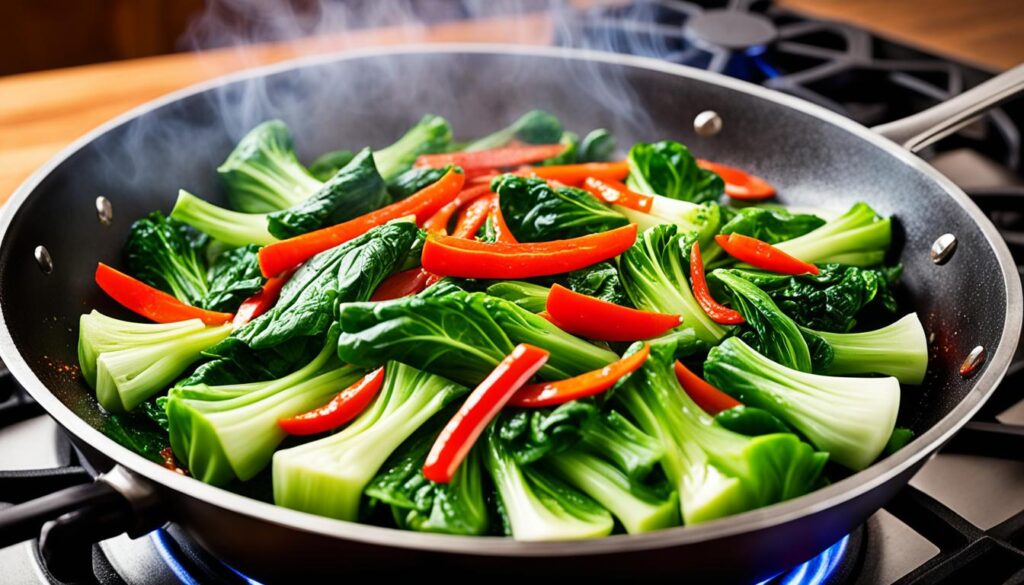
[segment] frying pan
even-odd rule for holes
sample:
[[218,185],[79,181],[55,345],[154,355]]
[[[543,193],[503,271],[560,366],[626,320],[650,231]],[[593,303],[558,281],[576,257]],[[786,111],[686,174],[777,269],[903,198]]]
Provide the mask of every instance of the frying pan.
[[[0,355],[20,383],[72,435],[99,479],[0,512],[0,545],[35,537],[44,521],[43,546],[102,538],[124,531],[136,537],[168,520],[180,524],[208,551],[257,579],[278,581],[375,571],[380,575],[426,567],[507,575],[681,576],[736,581],[766,578],[816,554],[856,528],[885,503],[984,403],[1004,374],[1021,333],[1021,285],[1011,256],[993,226],[956,186],[910,152],[955,129],[1024,86],[1024,68],[1018,68],[929,111],[874,132],[812,104],[730,78],[644,58],[573,50],[482,45],[431,45],[317,57],[254,70],[181,91],[137,109],[88,134],[43,167],[16,191],[0,217]],[[867,469],[801,498],[709,523],[591,541],[529,543],[494,537],[475,538],[417,533],[328,519],[286,509],[174,473],[128,450],[100,432],[106,419],[86,385],[64,365],[76,363],[76,327],[79,315],[91,309],[128,317],[96,288],[91,279],[97,261],[117,262],[131,221],[155,209],[169,210],[179,187],[213,198],[220,196],[214,169],[245,130],[265,118],[280,117],[292,128],[305,159],[332,148],[387,144],[426,111],[447,117],[461,136],[482,135],[534,107],[552,111],[574,130],[609,127],[623,144],[670,137],[688,144],[699,156],[747,168],[777,185],[784,203],[842,211],[859,199],[898,219],[896,252],[905,269],[902,294],[920,316],[932,339],[930,368],[924,385],[904,388],[899,424],[913,428],[917,438],[903,449]],[[929,250],[944,233],[956,238],[955,251],[936,264]],[[984,360],[966,377],[959,368],[976,347]],[[695,117],[713,109],[723,125],[696,124]],[[113,221],[103,208],[97,217],[97,196],[109,199]]]

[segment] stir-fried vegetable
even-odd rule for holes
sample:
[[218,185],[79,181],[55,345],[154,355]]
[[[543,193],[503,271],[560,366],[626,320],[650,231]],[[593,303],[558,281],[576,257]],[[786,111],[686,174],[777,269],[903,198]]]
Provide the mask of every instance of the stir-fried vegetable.
[[[719,518],[795,498],[845,474],[826,460],[857,471],[906,444],[914,434],[896,426],[901,384],[922,384],[928,371],[929,337],[915,312],[896,320],[899,265],[885,266],[892,239],[891,221],[860,202],[840,216],[757,202],[786,192],[745,170],[696,158],[686,146],[671,140],[633,144],[625,160],[615,160],[615,138],[605,129],[577,134],[552,114],[535,109],[492,135],[455,143],[447,120],[428,114],[391,145],[374,151],[343,130],[347,148],[323,154],[305,169],[283,122],[270,120],[245,135],[218,170],[227,192],[226,209],[181,190],[169,217],[156,210],[132,224],[124,251],[126,274],[100,262],[95,281],[114,300],[150,323],[121,321],[94,311],[80,318],[78,350],[82,376],[111,416],[103,431],[149,458],[184,470],[198,480],[251,494],[272,485],[275,504],[310,513],[424,532],[553,540],[635,534]],[[145,421],[146,434],[132,432],[136,420]]]
[[274,500],[278,505],[339,519],[352,520],[356,519],[363,490],[394,451],[421,426],[450,402],[465,394],[468,389],[443,378],[397,363],[387,363],[383,386],[368,409],[348,426],[336,434],[302,445],[279,451],[273,457]]

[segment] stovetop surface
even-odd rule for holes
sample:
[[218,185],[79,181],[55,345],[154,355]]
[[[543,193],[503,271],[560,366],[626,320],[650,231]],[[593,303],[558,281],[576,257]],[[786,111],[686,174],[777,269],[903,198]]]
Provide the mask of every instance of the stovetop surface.
[[[947,61],[845,25],[811,20],[781,10],[762,0],[703,1],[651,0],[608,7],[556,11],[557,44],[646,55],[720,72],[807,99],[868,125],[890,121],[929,107],[990,77],[992,73]],[[981,415],[912,479],[909,487],[861,528],[804,565],[774,579],[770,583],[853,583],[858,585],[928,583],[1024,583],[1024,425],[1024,370],[1024,362],[1018,361]],[[999,226],[1019,264],[1024,264],[1024,178],[1021,165],[1020,129],[1024,126],[1024,100],[1018,99],[989,114],[959,133],[921,154],[966,190]],[[252,581],[209,556],[176,526],[170,525],[134,541],[122,535],[95,546],[81,582],[106,584],[247,583]],[[0,489],[4,472],[76,465],[74,452],[55,424],[13,389],[11,381],[0,376]],[[56,583],[41,565],[36,542],[0,549],[0,583]]]

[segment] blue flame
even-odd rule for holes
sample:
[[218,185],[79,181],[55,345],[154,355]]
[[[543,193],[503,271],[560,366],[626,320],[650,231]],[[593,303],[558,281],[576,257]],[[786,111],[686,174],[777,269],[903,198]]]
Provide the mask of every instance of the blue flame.
[[[817,556],[785,574],[764,581],[757,585],[763,585],[774,582],[780,585],[823,585],[831,577],[845,554],[849,539],[848,535]],[[200,585],[199,581],[195,579],[184,565],[180,562],[167,541],[168,536],[162,528],[149,533],[158,553],[177,578],[185,585]],[[248,577],[239,571],[225,564],[224,566],[251,585],[262,585],[261,583]]]
[[764,581],[757,585],[764,585],[770,583],[781,585],[821,585],[827,582],[832,576],[845,554],[849,540],[849,534],[815,557],[786,573]]

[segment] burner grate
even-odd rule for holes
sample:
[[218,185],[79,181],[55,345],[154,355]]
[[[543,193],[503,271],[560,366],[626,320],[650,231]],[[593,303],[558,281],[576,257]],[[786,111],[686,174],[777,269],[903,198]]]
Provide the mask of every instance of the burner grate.
[[[695,2],[675,0],[643,0],[622,5],[567,9],[560,16],[556,42],[562,45],[647,56],[722,73],[803,98],[870,126],[905,117],[943,101],[988,78],[990,74],[876,38],[866,31],[835,22],[814,21],[772,6],[770,2],[759,0],[740,0],[732,2]],[[1003,110],[994,110],[984,117],[985,123],[964,131],[942,148],[966,144],[985,152],[996,152],[1009,168],[1020,169],[1020,131]]]

